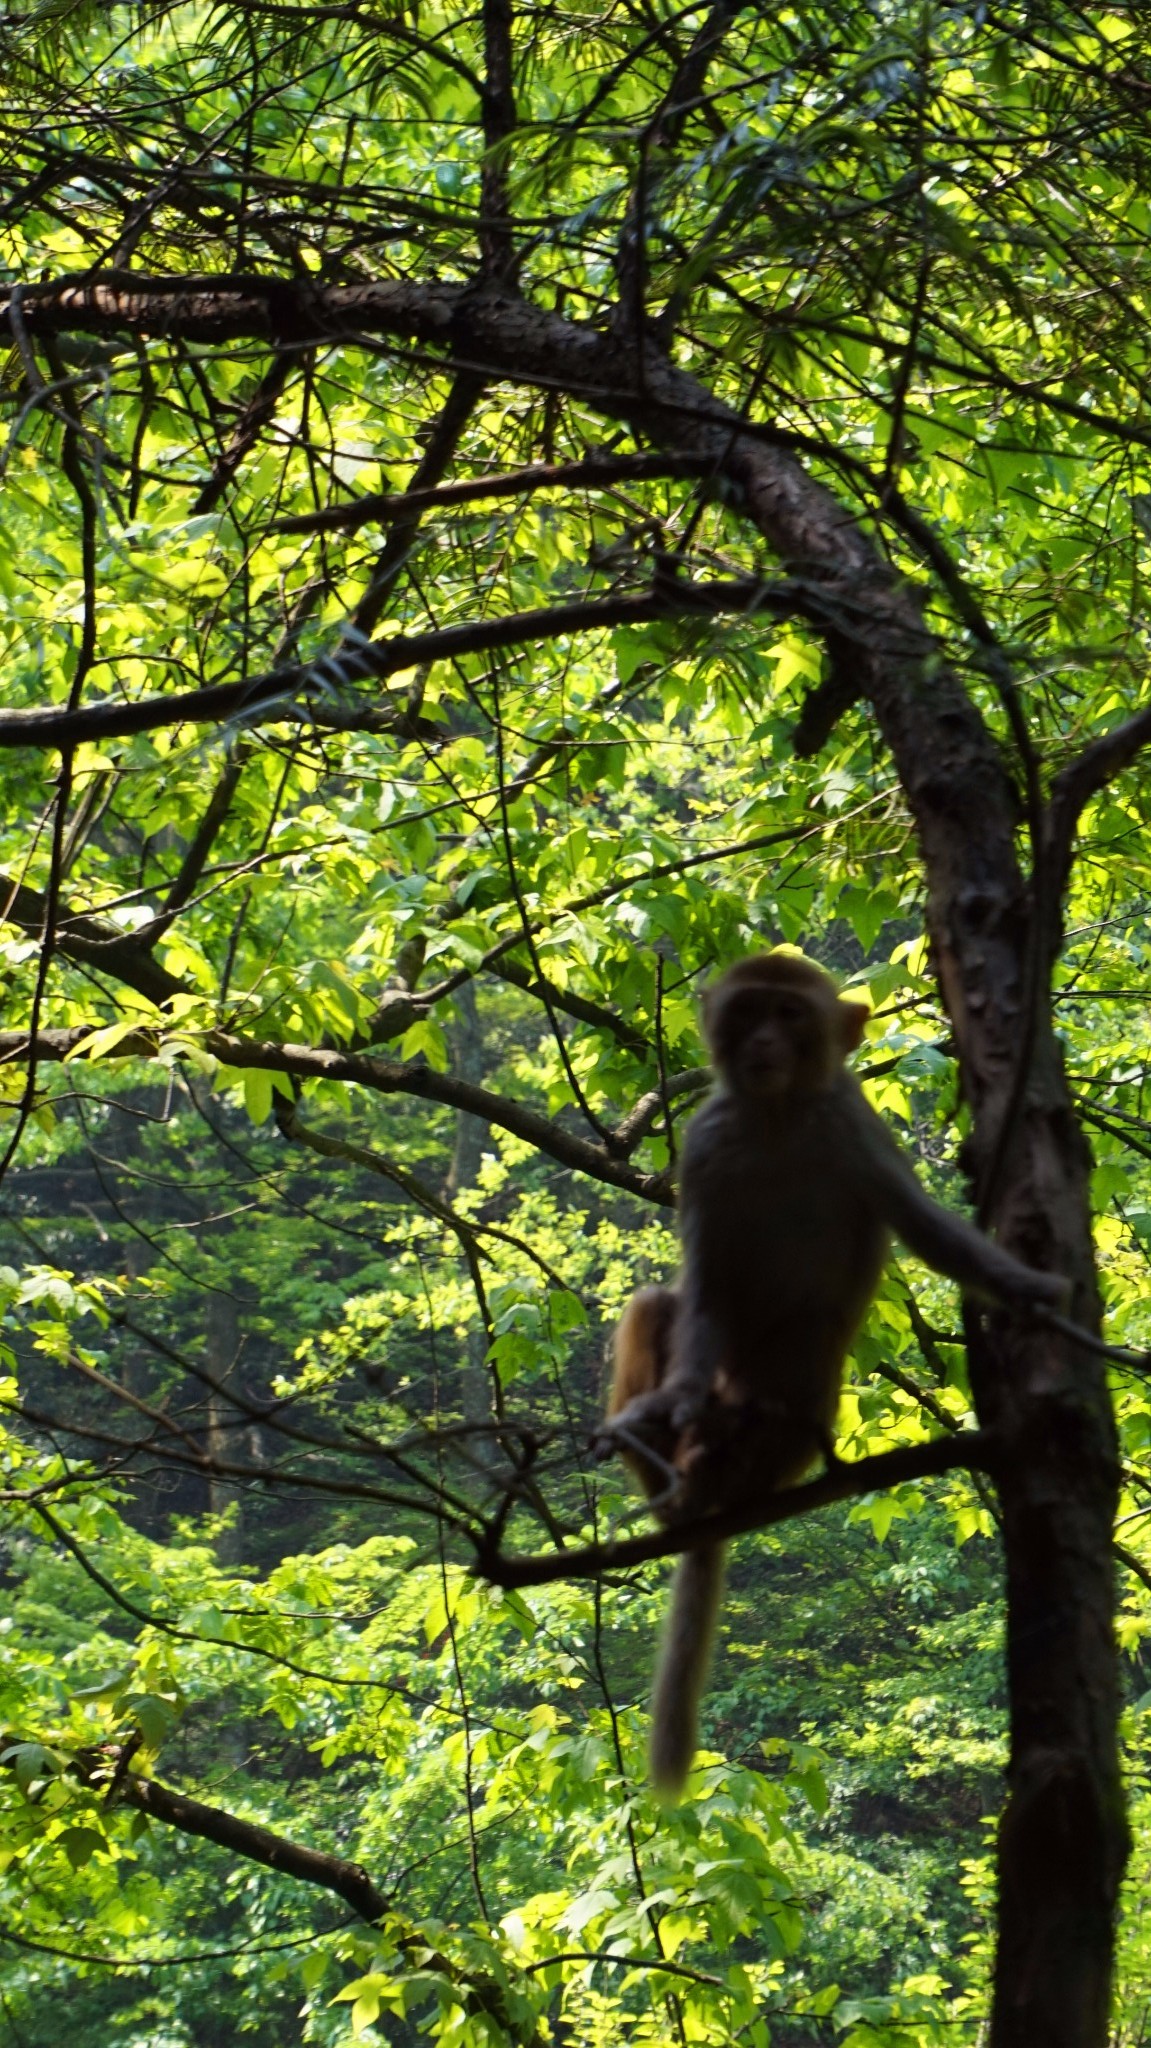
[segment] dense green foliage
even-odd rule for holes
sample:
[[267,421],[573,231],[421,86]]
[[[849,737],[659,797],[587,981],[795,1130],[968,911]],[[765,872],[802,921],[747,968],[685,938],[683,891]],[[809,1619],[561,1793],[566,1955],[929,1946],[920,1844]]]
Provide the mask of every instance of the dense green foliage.
[[[741,1540],[691,1800],[662,1811],[643,1787],[645,1696],[664,1567],[501,1594],[471,1574],[477,1541],[503,1509],[510,1550],[551,1549],[640,1519],[618,1475],[589,1459],[607,1332],[633,1284],[671,1267],[675,1128],[706,1087],[694,996],[714,965],[761,944],[803,944],[872,1000],[862,1077],[938,1194],[963,1203],[957,1155],[969,1122],[924,929],[924,880],[909,807],[868,707],[834,701],[843,653],[869,633],[864,598],[838,590],[831,638],[798,600],[780,617],[746,594],[783,568],[727,483],[663,443],[573,350],[506,376],[366,312],[304,332],[287,296],[410,278],[556,314],[573,335],[645,336],[830,487],[923,600],[1018,784],[1021,847],[1039,785],[1145,700],[1151,423],[1145,336],[1151,245],[1151,54],[1137,7],[857,5],[719,9],[725,39],[681,108],[666,103],[706,17],[666,6],[532,6],[511,20],[512,80],[497,88],[503,11],[229,4],[43,9],[1,20],[0,263],[28,292],[11,308],[0,598],[5,706],[120,704],[239,682],[252,697],[47,751],[0,748],[4,1022],[3,1304],[0,2013],[11,2040],[169,2048],[229,2042],[690,2042],[926,2048],[984,2038],[992,1817],[1004,1758],[998,1551],[991,1491],[963,1472],[859,1499]],[[1083,818],[1055,1002],[1069,1073],[1096,1159],[1097,1239],[1111,1340],[1147,1347],[1150,806],[1136,768],[1097,793]],[[857,1458],[971,1421],[956,1292],[898,1256],[854,1355],[839,1426],[843,1456]],[[1145,1918],[1151,1395],[1141,1374],[1118,1368],[1128,1759],[1136,1834],[1115,2028],[1125,2048],[1147,2039],[1151,1937]],[[334,1885],[123,1796],[136,1774],[366,1872],[388,1907],[371,1926]],[[33,286],[94,276],[200,280],[205,305],[38,328]],[[373,668],[368,644],[606,598],[636,601],[612,626],[561,623]],[[600,471],[454,499],[450,482],[595,458]],[[224,302],[282,283],[263,329]]]

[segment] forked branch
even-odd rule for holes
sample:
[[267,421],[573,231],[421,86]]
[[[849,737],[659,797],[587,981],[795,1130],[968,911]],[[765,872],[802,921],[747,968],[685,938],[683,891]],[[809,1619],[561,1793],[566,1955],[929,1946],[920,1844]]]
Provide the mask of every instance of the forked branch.
[[1056,778],[1052,786],[1048,816],[1047,842],[1054,901],[1060,900],[1069,878],[1074,840],[1080,816],[1088,801],[1134,761],[1142,749],[1151,743],[1151,706],[1147,706],[1122,724],[1092,741]]

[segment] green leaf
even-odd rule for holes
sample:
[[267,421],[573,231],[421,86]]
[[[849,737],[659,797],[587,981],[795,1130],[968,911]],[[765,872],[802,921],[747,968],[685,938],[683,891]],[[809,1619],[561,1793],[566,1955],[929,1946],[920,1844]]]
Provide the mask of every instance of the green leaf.
[[258,1069],[245,1069],[243,1077],[243,1088],[246,1111],[253,1124],[260,1125],[266,1122],[271,1113],[273,1094],[273,1078],[271,1073]]
[[63,1829],[56,1839],[64,1851],[72,1868],[78,1870],[88,1863],[93,1855],[108,1850],[107,1837],[98,1829],[85,1825],[74,1825]]

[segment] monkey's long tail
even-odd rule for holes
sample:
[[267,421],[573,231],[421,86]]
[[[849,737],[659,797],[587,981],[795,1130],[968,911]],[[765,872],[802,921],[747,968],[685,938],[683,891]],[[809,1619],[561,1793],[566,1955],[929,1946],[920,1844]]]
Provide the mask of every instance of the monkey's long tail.
[[717,1615],[723,1589],[725,1546],[719,1542],[688,1550],[681,1556],[673,1584],[671,1602],[654,1683],[649,1763],[653,1786],[666,1798],[678,1797],[696,1754],[698,1707],[709,1669]]

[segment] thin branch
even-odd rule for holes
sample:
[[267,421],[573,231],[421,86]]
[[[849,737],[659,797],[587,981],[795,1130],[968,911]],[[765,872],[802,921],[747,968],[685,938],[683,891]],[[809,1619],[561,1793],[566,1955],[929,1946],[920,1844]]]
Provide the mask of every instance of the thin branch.
[[422,516],[418,502],[437,486],[454,455],[461,436],[483,388],[483,380],[468,370],[456,375],[412,477],[411,497],[417,501],[394,522],[376,561],[366,589],[353,614],[351,628],[339,657],[342,662],[350,656],[353,662],[362,636],[373,632],[409,558]]
[[221,451],[208,478],[193,501],[192,516],[201,516],[213,510],[233,482],[242,462],[274,415],[277,404],[297,359],[294,354],[284,351],[275,355],[252,395],[243,407],[227,445]]
[[965,1425],[948,1410],[931,1389],[924,1387],[889,1360],[873,1362],[870,1369],[907,1395],[942,1428],[952,1433],[959,1433]]
[[1115,1556],[1124,1567],[1140,1580],[1146,1589],[1151,1590],[1151,1570],[1125,1545],[1115,1541],[1113,1547]]
[[646,245],[649,220],[672,154],[678,148],[689,115],[698,102],[710,67],[745,0],[717,0],[675,68],[665,96],[640,136],[636,181],[627,205],[619,239],[616,266],[618,293],[616,321],[620,332],[630,337],[639,363],[642,359],[645,321]]
[[346,1140],[331,1137],[302,1124],[294,1104],[279,1096],[274,1103],[277,1124],[285,1139],[299,1143],[323,1158],[338,1158],[360,1166],[392,1183],[423,1211],[454,1233],[467,1264],[489,1345],[494,1331],[480,1264],[481,1251],[475,1228],[420,1178],[388,1156]]
[[115,1972],[137,1972],[168,1968],[186,1969],[193,1964],[211,1961],[265,1955],[313,1945],[326,1934],[340,1933],[351,1922],[342,1919],[332,1927],[281,1939],[243,1942],[223,1948],[200,1950],[181,1950],[167,1955],[151,1956],[130,1956],[101,1954],[39,1941],[6,1925],[0,1928],[0,1941],[31,1952],[89,1965]]
[[501,704],[499,663],[493,667],[492,684],[494,696],[492,721],[496,745],[496,774],[505,865],[519,919],[522,940],[528,950],[535,980],[541,996],[563,1071],[574,1100],[585,1120],[602,1143],[610,1149],[610,1132],[591,1107],[571,1059],[536,946],[531,923],[520,882],[511,831],[505,764],[504,727]]
[[151,950],[170,928],[180,910],[186,906],[197,887],[212,848],[227,818],[241,778],[247,750],[241,745],[230,748],[225,766],[185,852],[179,871],[168,892],[162,913],[146,927],[134,934],[135,945]]
[[599,1962],[629,1970],[645,1970],[724,1990],[730,1989],[724,1978],[660,1957],[645,1957],[632,1954],[620,1954],[610,1950],[571,1950],[551,1954],[522,1966],[526,1976],[559,1964],[573,1962]]
[[400,493],[376,493],[314,512],[292,515],[270,522],[268,533],[301,534],[336,530],[353,531],[367,522],[389,523],[459,505],[573,486],[608,487],[627,482],[668,478],[692,478],[711,473],[715,464],[704,456],[655,453],[619,456],[605,455],[554,463],[539,463],[485,477],[460,479],[433,489],[413,489]]
[[[562,988],[544,974],[534,972],[506,958],[491,964],[491,971],[501,980],[540,1000],[546,1000],[552,1007],[611,1035],[624,1048],[641,1058],[650,1056],[651,1047],[644,1033],[613,1010],[572,990]],[[523,931],[515,935],[516,946],[525,942]],[[533,920],[531,930],[537,929],[539,920]]]
[[1048,822],[1048,848],[1053,882],[1058,883],[1057,900],[1062,896],[1070,870],[1073,845],[1080,815],[1091,798],[1133,762],[1144,747],[1151,743],[1151,706],[1145,707],[1119,726],[1093,740],[1055,777],[1051,791]]
[[[833,821],[830,817],[819,817],[816,823],[779,828],[693,855],[649,866],[557,906],[548,919],[553,922],[561,916],[579,915],[632,890],[645,887],[700,866],[785,843],[798,843],[826,832]],[[475,966],[462,968],[422,993],[422,1000],[431,1003],[451,993],[481,972],[503,973],[497,963],[523,943],[523,933],[517,930],[495,943]],[[882,799],[874,796],[854,810],[842,814],[833,822],[838,826]],[[543,917],[533,920],[533,933],[543,927]]]
[[1043,1304],[1034,1304],[1030,1312],[1037,1321],[1061,1334],[1091,1353],[1133,1371],[1146,1374],[1151,1373],[1151,1351],[1136,1352],[1126,1347],[1111,1344],[1097,1335]]

